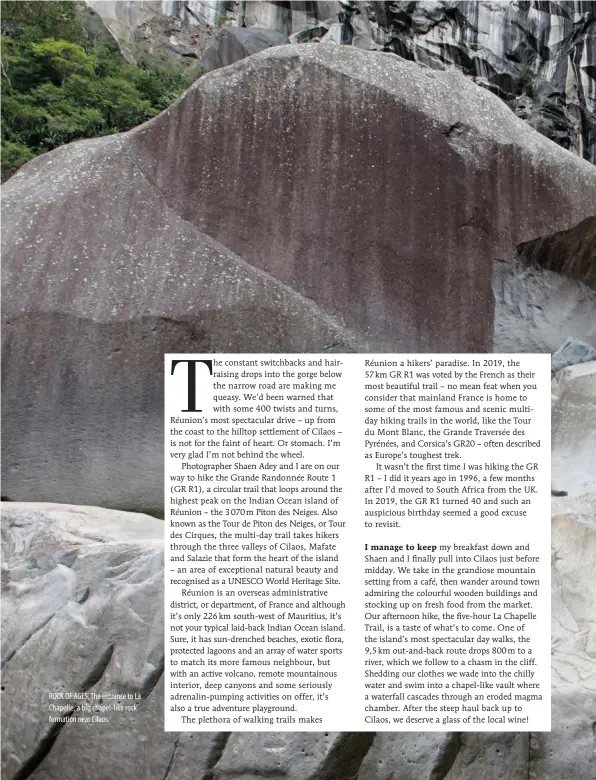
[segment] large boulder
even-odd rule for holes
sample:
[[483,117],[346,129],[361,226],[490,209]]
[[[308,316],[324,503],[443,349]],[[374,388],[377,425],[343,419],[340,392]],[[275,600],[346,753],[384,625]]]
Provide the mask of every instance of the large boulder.
[[[4,444],[7,457],[3,491],[9,498],[69,501],[161,513],[163,509],[163,356],[165,352],[352,351],[366,348],[366,341],[346,331],[341,322],[269,275],[254,268],[171,211],[125,151],[121,136],[74,144],[34,161],[35,165],[15,181],[24,200],[10,208],[18,245],[31,233],[28,221],[35,212],[48,241],[40,242],[35,283],[21,268],[5,266],[4,377]],[[68,215],[69,231],[49,227],[58,214]],[[41,306],[34,303],[36,285],[44,287]],[[30,303],[16,302],[20,288]]]
[[[446,776],[455,780],[562,780],[593,780],[593,724],[596,719],[596,596],[593,579],[596,557],[595,495],[553,499],[552,540],[552,643],[553,693],[552,732],[548,733],[262,733],[172,733],[163,731],[163,527],[161,522],[146,516],[94,508],[44,504],[2,504],[3,573],[2,630],[3,683],[2,758],[3,777],[42,780],[117,778],[124,780],[149,780],[156,777],[260,780],[273,777],[288,780],[333,780],[356,777],[360,780],[434,780]],[[138,704],[136,710],[78,711],[76,693],[88,693],[93,708],[113,701]],[[107,718],[107,722],[81,723],[76,719],[90,715]],[[64,706],[62,713],[48,709],[51,704]],[[64,722],[49,722],[49,716],[64,717]],[[50,699],[49,693],[69,695]]]
[[[314,44],[274,47],[202,78],[162,115],[129,133],[65,146],[28,163],[4,188],[3,273],[4,294],[4,493],[14,500],[74,501],[158,513],[162,504],[162,357],[164,352],[339,351],[471,352],[491,350],[493,325],[492,267],[495,260],[512,255],[513,247],[567,231],[595,213],[596,169],[532,131],[496,97],[456,72],[435,72],[390,54]],[[557,242],[560,259],[575,245]]]

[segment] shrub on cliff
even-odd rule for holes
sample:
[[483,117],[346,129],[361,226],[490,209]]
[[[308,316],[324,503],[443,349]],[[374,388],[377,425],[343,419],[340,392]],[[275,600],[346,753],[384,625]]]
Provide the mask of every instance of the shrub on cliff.
[[129,64],[112,48],[91,39],[78,20],[74,2],[3,2],[1,67],[2,93],[2,181],[9,177],[27,160],[67,142],[123,131],[140,124],[164,109],[185,90],[187,82],[184,72],[172,67],[143,67]]

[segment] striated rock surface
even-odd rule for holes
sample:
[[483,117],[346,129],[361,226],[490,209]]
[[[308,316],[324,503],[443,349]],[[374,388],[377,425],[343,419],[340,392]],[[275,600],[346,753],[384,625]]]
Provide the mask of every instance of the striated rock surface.
[[[522,243],[570,229],[593,214],[596,201],[596,169],[548,141],[520,121],[495,97],[456,72],[442,74],[382,53],[309,44],[273,48],[201,78],[174,106],[152,121],[128,133],[69,145],[30,162],[4,186],[3,275],[4,295],[4,493],[13,500],[71,501],[158,513],[162,505],[162,355],[169,351],[491,351],[493,326],[492,263]],[[559,242],[557,255],[564,263],[567,244]]]
[[[278,778],[282,780],[434,780],[443,776],[455,780],[562,780],[592,780],[596,710],[596,586],[592,575],[596,564],[595,493],[553,500],[552,539],[553,732],[549,733],[262,733],[164,733],[163,728],[163,558],[161,522],[150,517],[94,508],[46,504],[2,504],[3,581],[2,628],[3,683],[2,756],[3,778],[43,780],[117,778],[185,780],[195,776],[210,780]],[[101,694],[123,704],[132,701],[137,710],[102,713],[110,722],[80,723],[75,718],[91,714],[75,709],[80,698],[49,699],[48,692]],[[49,723],[50,703],[64,704],[65,723]]]
[[596,15],[593,2],[463,2],[459,0],[443,0],[439,2],[398,2],[370,2],[377,29],[371,23],[371,34],[384,49],[433,67],[455,67],[504,99],[514,112],[541,133],[592,162],[596,162]]
[[300,30],[316,25],[319,21],[335,17],[350,3],[334,2],[305,2],[300,0],[265,2],[254,0],[247,2],[234,2],[230,0],[189,0],[185,3],[174,0],[85,0],[85,4],[94,9],[117,37],[125,37],[149,19],[159,16],[175,19],[191,27],[209,26],[215,27],[227,22],[242,27],[259,27],[277,31],[287,36]]
[[195,0],[187,3],[87,0],[131,58],[141,42],[137,31],[158,18],[170,18],[190,29],[207,29],[223,22],[241,27],[267,28],[292,37],[293,42],[300,43],[314,38],[367,50],[387,51],[436,69],[455,68],[501,97],[515,113],[548,138],[594,163],[596,159],[596,15],[593,1],[581,0],[502,2],[457,0],[374,2],[219,2]]

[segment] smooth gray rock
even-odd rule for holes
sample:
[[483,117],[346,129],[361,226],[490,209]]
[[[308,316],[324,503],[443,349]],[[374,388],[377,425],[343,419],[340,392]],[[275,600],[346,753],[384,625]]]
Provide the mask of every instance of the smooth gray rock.
[[596,360],[596,350],[590,345],[576,339],[568,338],[552,356],[551,361],[552,372],[554,374],[566,367],[582,363]]
[[206,50],[201,60],[201,68],[205,71],[211,71],[231,64],[270,47],[284,45],[289,43],[289,38],[285,35],[274,30],[254,28],[249,29],[238,27],[224,27],[217,34]]
[[563,490],[570,496],[580,496],[584,494],[596,492],[596,362],[592,361],[567,367],[556,374],[552,382],[552,486],[557,490]]
[[[596,344],[596,292],[581,282],[558,273],[531,265],[525,265],[518,256],[510,261],[500,261],[495,264],[493,280],[493,290],[495,299],[494,352],[539,352],[556,353],[561,347],[562,340],[567,338],[576,343]],[[560,364],[553,357],[553,370],[558,370]],[[578,362],[577,356],[570,362]]]

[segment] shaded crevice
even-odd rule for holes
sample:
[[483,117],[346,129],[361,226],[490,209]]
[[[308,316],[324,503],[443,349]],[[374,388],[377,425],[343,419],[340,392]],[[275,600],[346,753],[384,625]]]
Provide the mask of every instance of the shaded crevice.
[[6,657],[1,661],[0,668],[3,669],[4,667],[14,656],[17,653],[38,633],[52,620],[56,613],[53,613],[37,628],[27,635],[19,645],[6,655]]
[[449,126],[446,130],[442,131],[444,136],[448,139],[453,135],[460,135],[464,132],[465,128],[462,122],[458,121]]
[[540,746],[533,732],[527,732],[528,747],[527,766],[527,780],[531,780],[536,775],[533,771],[533,766],[536,760],[539,756],[539,750]]
[[[248,777],[252,780],[266,780],[288,780],[289,776],[287,772],[279,769],[271,768],[258,768],[255,772],[258,772],[258,776],[253,772],[249,773]],[[227,770],[224,775],[218,773],[216,778],[223,780],[243,780],[247,777],[246,773],[241,769],[236,770]]]
[[429,776],[429,780],[443,780],[449,773],[462,747],[462,736],[460,732],[452,732],[447,734],[445,739],[440,748],[436,757]]
[[156,686],[164,673],[165,661],[165,656],[162,656],[159,660],[153,671],[148,675],[141,688],[141,699],[147,698]]
[[569,230],[540,237],[530,241],[519,244],[517,248],[520,259],[527,265],[543,268],[580,281],[596,290],[596,217],[590,217]]
[[[78,705],[73,705],[71,709],[62,715],[62,720],[53,724],[39,741],[32,754],[20,767],[11,780],[25,780],[29,778],[50,752],[62,729],[70,720],[72,716],[78,709]],[[101,680],[113,655],[115,645],[109,645],[103,652],[81,685],[80,692],[87,691]]]
[[73,706],[68,712],[64,713],[62,722],[53,723],[45,736],[41,738],[34,752],[21,766],[17,772],[13,775],[12,780],[27,780],[49,753],[52,748],[62,729],[70,719],[74,712],[77,711],[77,706]]
[[466,229],[470,229],[479,230],[487,236],[490,236],[490,234],[486,227],[478,223],[475,220],[471,219],[459,225],[459,230]]
[[175,758],[178,748],[180,740],[182,735],[180,734],[175,740],[172,753],[169,761],[164,775],[163,780],[167,780],[169,774],[173,766]]
[[188,14],[194,18],[199,24],[200,25],[202,25],[202,22],[198,15],[192,10],[188,3],[184,3],[183,6]]
[[326,757],[322,765],[316,772],[309,776],[308,780],[355,780],[362,764],[376,736],[376,732],[348,732],[340,735],[331,750]]
[[114,652],[114,645],[110,644],[104,651],[92,669],[87,677],[83,682],[81,686],[81,691],[86,692],[100,681],[104,674],[109,664]]
[[91,588],[87,587],[81,593],[77,595],[76,600],[78,604],[82,604],[86,602],[88,599],[90,595],[90,589]]
[[220,732],[215,737],[206,760],[207,768],[201,780],[215,780],[215,769],[227,745],[232,732]]

